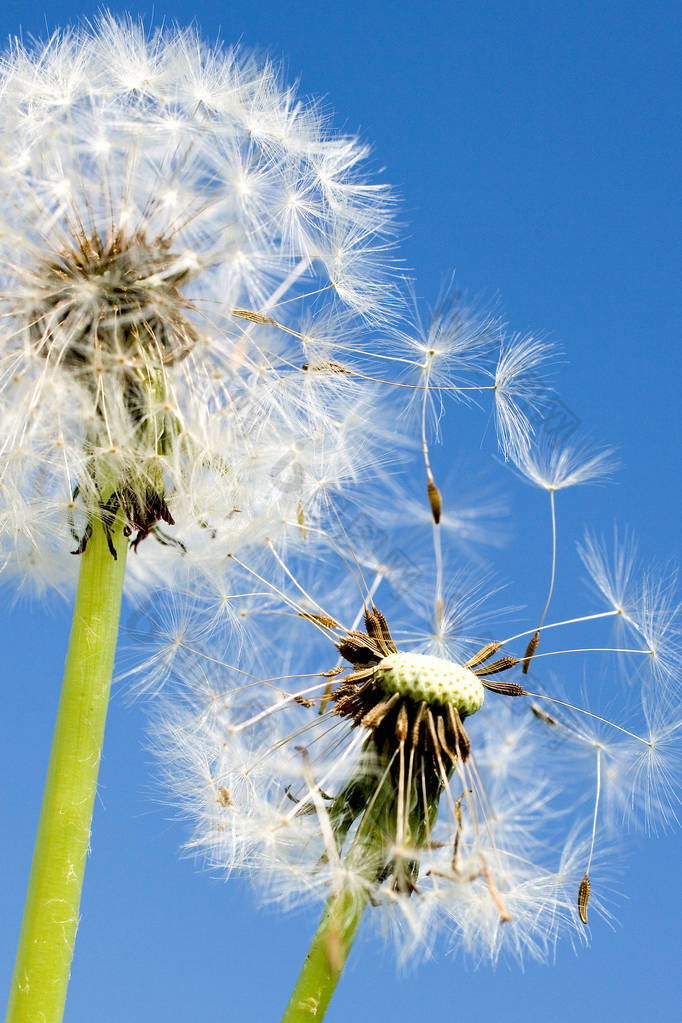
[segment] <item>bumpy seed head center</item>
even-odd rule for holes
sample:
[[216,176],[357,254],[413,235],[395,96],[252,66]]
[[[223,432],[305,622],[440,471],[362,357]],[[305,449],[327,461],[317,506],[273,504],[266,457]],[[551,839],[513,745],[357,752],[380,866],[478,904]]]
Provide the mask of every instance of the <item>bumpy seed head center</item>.
[[388,694],[398,693],[419,702],[444,706],[449,704],[455,707],[462,718],[478,711],[484,702],[484,688],[477,676],[470,670],[454,662],[434,656],[397,652],[384,657],[375,668],[375,679]]

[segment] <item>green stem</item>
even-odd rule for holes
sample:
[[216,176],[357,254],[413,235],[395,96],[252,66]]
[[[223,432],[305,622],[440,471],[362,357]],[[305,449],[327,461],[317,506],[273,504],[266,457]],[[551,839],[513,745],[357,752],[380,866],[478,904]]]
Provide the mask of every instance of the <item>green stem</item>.
[[[344,967],[368,902],[370,890],[384,872],[391,850],[385,836],[395,833],[396,809],[396,790],[390,772],[393,757],[389,755],[380,783],[376,786],[375,775],[361,760],[358,772],[337,797],[329,813],[336,839],[343,847],[353,818],[360,816],[359,824],[346,852],[345,865],[353,875],[364,879],[366,887],[344,888],[329,898],[296,984],[282,1019],[282,1023],[306,1023],[312,1019],[318,1023],[325,1015]],[[370,763],[376,764],[373,755]]]
[[346,889],[329,899],[294,989],[282,1019],[282,1023],[307,1023],[314,1019],[317,1023],[324,1017],[342,972],[367,904],[367,898]]
[[119,557],[115,561],[108,548],[104,528],[97,522],[81,559],[80,573],[60,699],[7,1014],[6,1023],[59,1023],[62,1019],[79,916],[79,905],[90,836],[92,816],[118,629],[127,544],[118,520],[112,538]]

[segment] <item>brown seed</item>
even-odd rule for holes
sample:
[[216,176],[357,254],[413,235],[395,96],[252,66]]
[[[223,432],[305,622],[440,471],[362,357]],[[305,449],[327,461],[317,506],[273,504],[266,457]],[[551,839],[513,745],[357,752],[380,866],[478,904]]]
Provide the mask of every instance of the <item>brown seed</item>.
[[348,631],[342,641],[336,644],[341,656],[356,667],[363,665],[376,664],[381,660],[383,655],[374,640],[362,632]]
[[527,695],[525,689],[519,684],[511,682],[491,681],[481,678],[481,684],[488,690],[498,694],[513,697],[517,697]]
[[537,704],[531,704],[530,709],[533,714],[540,720],[549,725],[556,726],[559,724],[558,720],[542,710]]
[[385,616],[372,604],[372,609],[365,612],[365,621],[368,634],[377,641],[383,653],[393,653],[397,652],[397,648],[391,636]]
[[[365,682],[374,676],[374,667],[368,667],[359,669],[348,674],[343,680],[344,684],[363,682]],[[364,686],[354,686],[353,692],[359,692]]]
[[394,693],[389,700],[383,701],[375,706],[365,713],[360,722],[363,727],[370,729],[375,729],[380,725],[388,712],[394,705],[400,697],[400,693]]
[[242,308],[236,308],[232,310],[234,316],[262,325],[276,325],[276,321],[270,317],[269,317],[257,312]]
[[445,731],[445,725],[443,717],[439,714],[436,718],[436,729],[441,748],[443,749],[454,765],[457,760],[457,754],[449,748]]
[[456,823],[456,829],[453,847],[452,870],[457,872],[459,868],[459,848],[462,830],[462,817],[461,804],[465,794],[463,793],[458,798],[455,803]]
[[539,643],[540,633],[538,629],[534,634],[527,646],[523,660],[524,662],[522,670],[524,674],[527,674],[530,666],[530,663]]
[[297,510],[297,522],[299,526],[303,539],[307,541],[307,530],[305,524],[305,515],[303,507],[300,501]]
[[305,619],[316,623],[328,628],[337,629],[340,627],[334,619],[326,615],[309,612],[299,612],[299,616]]
[[463,763],[466,762],[470,754],[471,746],[468,736],[463,726],[461,718],[458,711],[450,704],[448,707],[451,725],[455,735],[455,743],[456,749]]
[[479,670],[473,672],[478,675],[490,675],[505,671],[519,663],[519,659],[511,656],[505,656],[493,662],[486,666],[482,666]]
[[293,698],[294,702],[302,706],[309,708],[315,705],[315,701],[296,694]]
[[396,737],[400,745],[404,744],[406,740],[408,732],[408,716],[404,703],[400,708],[396,723]]
[[220,806],[225,807],[229,807],[234,805],[234,800],[228,788],[222,785],[220,785],[217,790],[217,801]]
[[442,510],[442,502],[440,492],[433,479],[429,479],[427,486],[427,492],[432,514],[435,524],[439,524]]
[[305,371],[310,372],[326,372],[353,375],[353,371],[335,360],[325,360],[314,363],[304,363],[301,368]]
[[350,713],[352,715],[357,706],[356,701],[356,694],[352,691],[349,692],[341,690],[337,690],[331,697],[334,701],[334,705],[333,712],[338,715],[343,715],[347,713],[349,704],[355,706],[351,706]]
[[416,747],[418,743],[420,727],[427,707],[426,702],[421,702],[413,723],[411,741],[412,746]]
[[479,651],[462,666],[470,670],[483,663],[499,650],[502,644],[493,640],[485,646]]
[[591,886],[587,872],[580,883],[578,894],[578,908],[581,921],[586,925],[588,921],[587,912]]
[[380,624],[373,608],[371,611],[367,609],[365,612],[365,627],[368,636],[377,643],[378,647],[384,652],[384,646]]

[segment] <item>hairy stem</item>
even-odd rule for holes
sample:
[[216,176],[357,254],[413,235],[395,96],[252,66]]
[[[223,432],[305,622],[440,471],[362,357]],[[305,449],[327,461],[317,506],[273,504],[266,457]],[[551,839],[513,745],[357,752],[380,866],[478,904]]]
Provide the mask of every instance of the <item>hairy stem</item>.
[[282,1018],[282,1023],[308,1023],[313,1019],[317,1023],[324,1017],[344,967],[368,900],[360,894],[345,889],[329,899],[287,1007]]
[[62,1019],[79,916],[79,906],[85,868],[118,629],[127,544],[118,520],[111,536],[119,557],[112,558],[103,527],[97,522],[81,559],[80,573],[60,699],[6,1019],[7,1023],[58,1023]]

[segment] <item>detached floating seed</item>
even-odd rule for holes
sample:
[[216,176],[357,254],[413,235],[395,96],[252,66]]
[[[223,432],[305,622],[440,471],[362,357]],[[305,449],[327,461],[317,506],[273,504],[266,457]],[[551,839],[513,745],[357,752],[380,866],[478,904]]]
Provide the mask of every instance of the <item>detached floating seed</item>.
[[442,510],[442,502],[440,492],[433,479],[429,479],[427,486],[428,497],[433,517],[435,524],[439,524]]
[[591,887],[589,878],[586,872],[580,884],[578,894],[578,909],[581,921],[586,925],[588,921],[588,904]]
[[534,716],[543,722],[551,726],[557,726],[559,723],[557,719],[544,711],[536,704],[531,704],[530,709]]

